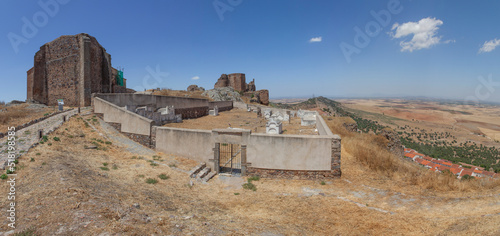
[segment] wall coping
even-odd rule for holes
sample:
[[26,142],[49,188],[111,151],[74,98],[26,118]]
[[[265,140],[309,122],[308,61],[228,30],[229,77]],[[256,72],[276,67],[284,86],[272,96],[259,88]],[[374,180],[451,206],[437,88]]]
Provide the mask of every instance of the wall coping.
[[183,131],[198,132],[207,133],[211,134],[213,132],[210,130],[192,129],[180,128],[167,127],[159,126],[158,126],[154,126],[157,130],[159,129],[164,130],[168,130]]
[[95,97],[98,97],[99,95],[112,96],[133,96],[135,95],[157,97],[162,97],[179,98],[188,99],[204,101],[211,102],[207,99],[197,98],[184,97],[174,96],[161,95],[145,94],[126,93],[95,93]]

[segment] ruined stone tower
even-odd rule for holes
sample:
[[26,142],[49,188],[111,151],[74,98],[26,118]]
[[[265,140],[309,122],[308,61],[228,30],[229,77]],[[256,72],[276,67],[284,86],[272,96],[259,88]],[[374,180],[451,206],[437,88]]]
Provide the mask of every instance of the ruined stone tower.
[[34,60],[34,67],[27,71],[27,99],[49,105],[57,105],[57,99],[63,99],[66,106],[87,106],[91,105],[91,93],[107,93],[126,92],[126,80],[118,81],[116,76],[117,70],[111,67],[111,57],[95,38],[87,34],[82,33],[75,35],[70,35],[62,36],[49,43],[44,44],[35,55]]

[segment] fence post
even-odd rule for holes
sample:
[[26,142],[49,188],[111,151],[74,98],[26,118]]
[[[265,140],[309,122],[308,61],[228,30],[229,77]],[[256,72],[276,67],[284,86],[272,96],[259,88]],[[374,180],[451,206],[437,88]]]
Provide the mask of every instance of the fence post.
[[218,175],[220,170],[219,165],[220,148],[220,143],[215,143],[214,152],[214,170],[215,170]]
[[241,174],[242,176],[246,176],[247,161],[246,150],[247,146],[245,145],[241,145]]

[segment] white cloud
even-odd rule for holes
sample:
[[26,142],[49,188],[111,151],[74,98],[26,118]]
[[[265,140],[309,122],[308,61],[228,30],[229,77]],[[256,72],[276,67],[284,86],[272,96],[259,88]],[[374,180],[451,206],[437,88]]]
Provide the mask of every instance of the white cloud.
[[195,76],[190,79],[195,80],[197,80],[201,78],[199,76]]
[[309,40],[310,43],[319,42],[320,42],[322,41],[322,37],[321,36],[319,37],[314,37]]
[[[424,18],[417,22],[409,22],[401,24],[396,23],[393,25],[391,30],[396,32],[391,32],[391,36],[394,38],[402,38],[408,36],[413,35],[412,39],[408,41],[400,41],[401,51],[407,51],[411,52],[414,50],[418,50],[422,49],[429,48],[434,45],[439,44],[442,37],[440,36],[436,36],[439,26],[443,24],[443,21],[433,18],[427,17],[429,18]],[[455,42],[449,40],[443,43]]]
[[493,39],[495,40],[486,41],[482,47],[480,48],[478,53],[490,52],[494,50],[496,47],[500,45],[500,40],[498,39]]

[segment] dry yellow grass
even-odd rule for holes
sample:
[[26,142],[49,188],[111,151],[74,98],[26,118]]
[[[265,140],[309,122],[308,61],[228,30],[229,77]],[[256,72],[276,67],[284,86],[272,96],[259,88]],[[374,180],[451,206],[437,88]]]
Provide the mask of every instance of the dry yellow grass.
[[[386,148],[388,141],[379,135],[350,132],[342,125],[347,122],[351,122],[350,118],[344,118],[342,117],[336,118],[325,117],[325,120],[333,133],[341,134],[342,140],[342,145],[344,149],[349,155],[354,157],[356,161],[368,167],[373,172],[373,175],[380,175],[385,176],[395,181],[425,189],[434,190],[443,192],[454,191],[464,192],[492,190],[500,190],[500,180],[485,178],[466,181],[459,181],[455,176],[436,173],[419,166],[415,163],[407,161],[399,157],[397,157]],[[341,157],[344,159],[344,152]]]
[[[500,210],[497,193],[491,196],[465,195],[463,199],[447,193],[420,191],[403,181],[398,181],[372,170],[348,152],[349,145],[343,145],[342,169],[343,175],[341,179],[327,180],[325,186],[318,181],[300,180],[264,179],[252,182],[258,187],[256,192],[231,187],[217,177],[206,184],[196,183],[190,188],[187,174],[168,167],[171,163],[186,171],[197,164],[191,160],[162,153],[156,153],[167,166],[153,166],[145,160],[134,158],[140,156],[128,152],[115,144],[101,144],[109,150],[86,150],[83,145],[90,145],[94,138],[107,141],[103,131],[97,123],[95,133],[75,116],[48,137],[50,141],[56,135],[61,141],[37,146],[20,159],[16,185],[17,231],[33,227],[39,235],[69,234],[78,235],[120,234],[129,235],[263,235],[275,234],[292,235],[408,235],[465,234],[488,235],[499,234]],[[7,181],[0,181],[0,196],[5,196],[9,188]],[[8,204],[7,197],[1,197],[0,202],[0,211],[6,212]],[[159,182],[155,184],[145,184],[146,178],[156,178]],[[0,231],[9,231],[4,217],[4,224],[0,225]],[[307,190],[313,190],[322,194],[303,195]],[[169,175],[170,179],[162,180],[157,177],[161,174]],[[108,163],[109,171],[101,170],[103,163]],[[153,156],[144,156],[149,160]],[[135,202],[141,206],[134,207]]]
[[28,104],[19,104],[21,105],[7,106],[0,106],[0,109],[4,109],[4,112],[0,112],[0,132],[7,132],[8,127],[21,125],[35,119],[43,117],[45,113],[46,114],[55,111],[55,108],[51,107],[44,108],[40,109],[27,109]]
[[[257,114],[253,112],[249,112],[245,110],[236,108],[229,111],[219,112],[219,116],[206,116],[194,119],[189,119],[185,120],[181,123],[169,123],[164,125],[165,127],[169,127],[193,129],[202,129],[206,130],[219,129],[224,129],[229,127],[246,129],[250,130],[254,133],[266,133],[266,119],[262,117],[257,116]],[[290,122],[283,121],[282,126],[283,134],[306,135],[317,135],[317,133],[314,126],[301,126],[301,119],[298,117],[292,117]]]

